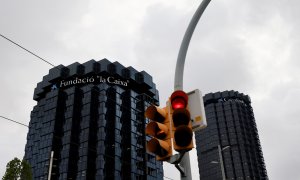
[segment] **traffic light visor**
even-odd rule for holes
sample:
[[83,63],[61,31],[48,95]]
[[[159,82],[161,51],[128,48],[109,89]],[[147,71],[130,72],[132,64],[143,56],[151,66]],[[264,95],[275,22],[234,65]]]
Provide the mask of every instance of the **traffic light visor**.
[[160,139],[163,139],[167,137],[169,129],[165,124],[160,123],[152,121],[153,122],[148,123],[146,127],[146,134],[150,135],[154,137],[156,137]]
[[177,109],[186,108],[187,106],[188,101],[188,97],[186,93],[183,91],[179,90],[174,92],[173,92],[171,96],[171,101],[172,109],[176,110]]
[[160,108],[153,105],[152,105],[148,107],[145,112],[145,116],[150,119],[153,120],[157,121],[158,122],[162,122],[164,121],[166,117],[166,113],[165,110]]
[[170,148],[169,144],[167,142],[163,141],[162,141],[154,138],[149,141],[148,141],[147,145],[147,149],[148,151],[153,153],[161,157],[165,156],[167,155]]

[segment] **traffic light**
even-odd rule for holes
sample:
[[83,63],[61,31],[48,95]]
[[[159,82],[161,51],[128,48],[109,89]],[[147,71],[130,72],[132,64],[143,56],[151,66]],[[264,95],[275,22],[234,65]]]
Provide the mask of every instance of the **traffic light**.
[[171,104],[170,113],[172,117],[172,123],[174,135],[173,140],[173,145],[175,150],[179,152],[183,152],[191,150],[194,146],[193,145],[193,133],[191,121],[190,114],[188,107],[188,95],[183,91],[180,90],[173,92],[170,98]]
[[151,120],[147,125],[145,130],[147,135],[149,135],[153,137],[150,141],[147,142],[147,150],[155,154],[157,160],[162,161],[168,160],[170,156],[172,156],[171,132],[170,130],[169,109],[168,111],[169,107],[161,108],[151,105],[146,109],[145,114],[146,117]]

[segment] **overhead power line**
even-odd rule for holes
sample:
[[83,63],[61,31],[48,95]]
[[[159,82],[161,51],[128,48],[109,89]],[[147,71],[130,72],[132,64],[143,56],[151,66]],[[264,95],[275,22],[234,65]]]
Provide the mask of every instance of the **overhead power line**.
[[43,61],[52,66],[55,67],[55,65],[53,64],[41,57],[29,50],[17,43],[5,36],[1,34],[0,35],[0,36],[7,40],[8,41],[12,43],[26,51],[31,54]]
[[1,118],[8,120],[15,123],[19,124],[23,126],[30,127],[28,125],[18,122],[14,120],[8,118],[0,115]]
[[[59,70],[64,70],[62,69],[57,66],[56,66],[43,58],[39,56],[31,51],[15,42],[7,37],[1,34],[0,35],[2,37],[8,41],[19,47],[24,50],[33,55],[39,59],[50,65],[55,68]],[[100,95],[102,95],[106,96],[106,94],[104,94],[98,90],[96,91],[98,91]],[[115,102],[117,102],[117,101],[111,98],[107,98]],[[131,108],[124,107],[124,108],[129,109]]]
[[[24,126],[29,127],[29,126],[22,123],[16,121],[8,118],[0,115],[1,118],[5,119],[18,124]],[[164,175],[164,178],[172,180],[175,180],[171,178]],[[114,158],[115,157],[111,156],[105,154],[103,155],[110,158]],[[126,162],[128,161],[123,161],[123,163],[128,164],[132,164],[128,162]],[[59,136],[54,136],[57,137]],[[60,136],[59,138],[61,138]],[[88,149],[90,149],[89,147]]]
[[174,179],[164,176],[164,178],[172,180],[174,180]]

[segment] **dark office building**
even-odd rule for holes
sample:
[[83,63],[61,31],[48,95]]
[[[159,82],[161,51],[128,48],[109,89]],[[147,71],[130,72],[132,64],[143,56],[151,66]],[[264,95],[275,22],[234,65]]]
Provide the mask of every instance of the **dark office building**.
[[[44,76],[42,81],[38,83],[34,93],[34,98],[37,102],[31,113],[31,117],[25,152],[25,159],[29,161],[33,169],[34,179],[47,179],[51,168],[51,179],[65,180],[69,179],[78,180],[103,180],[118,179],[130,180],[163,179],[163,170],[162,163],[155,160],[155,156],[146,152],[145,143],[149,137],[145,136],[145,126],[144,109],[151,104],[159,104],[158,93],[150,75],[143,71],[139,72],[130,66],[126,68],[117,62],[112,63],[104,59],[99,61],[92,60],[83,64],[75,63],[65,67],[61,65],[51,69],[48,75]],[[54,154],[53,162],[50,155],[53,150]],[[50,168],[52,161],[54,165]]]
[[[225,91],[223,92],[211,93],[204,95],[204,102],[207,121],[207,128],[204,129],[195,133],[196,140],[199,170],[201,180],[222,180],[225,175],[225,179],[232,179],[236,180],[240,179],[247,180],[267,180],[268,178],[262,152],[255,120],[249,96],[235,91]],[[222,167],[224,167],[224,176],[222,173]]]

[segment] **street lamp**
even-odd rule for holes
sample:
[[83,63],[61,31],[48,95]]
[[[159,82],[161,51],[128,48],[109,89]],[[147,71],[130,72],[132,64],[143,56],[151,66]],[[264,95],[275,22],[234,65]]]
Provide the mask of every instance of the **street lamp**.
[[220,147],[222,146],[218,145],[219,162],[215,161],[211,161],[210,163],[214,163],[215,164],[220,163],[222,176],[222,180],[226,180],[224,165],[223,161],[222,152],[223,151],[226,149],[230,148],[230,146],[226,146],[222,148]]

